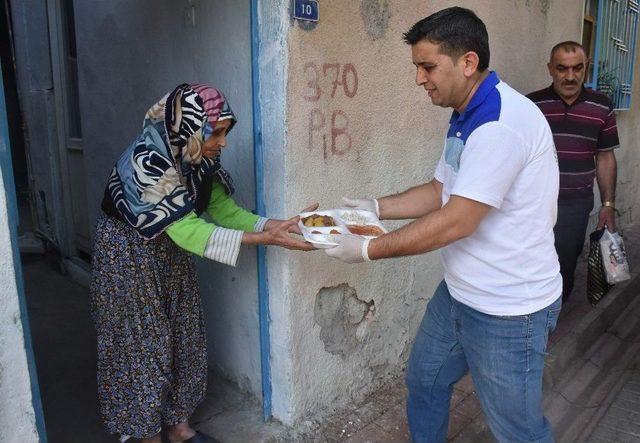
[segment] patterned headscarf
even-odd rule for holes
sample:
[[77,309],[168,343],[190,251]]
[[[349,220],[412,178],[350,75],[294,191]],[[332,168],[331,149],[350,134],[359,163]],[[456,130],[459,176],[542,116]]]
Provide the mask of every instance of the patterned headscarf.
[[233,185],[230,175],[221,167],[219,156],[210,159],[202,155],[202,145],[212,133],[217,121],[225,119],[232,119],[228,132],[237,121],[223,94],[215,88],[199,84],[194,85],[182,84],[150,108],[144,119],[142,133],[121,156],[113,169],[106,189],[123,219],[135,229],[144,239],[151,239],[163,232],[170,225],[194,210],[199,187],[205,178],[214,179],[221,182],[229,194],[233,193]]

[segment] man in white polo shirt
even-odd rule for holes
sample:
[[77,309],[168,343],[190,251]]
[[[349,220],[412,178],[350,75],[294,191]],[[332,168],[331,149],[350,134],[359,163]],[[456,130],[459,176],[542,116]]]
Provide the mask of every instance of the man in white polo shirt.
[[552,231],[556,220],[559,173],[553,138],[546,120],[534,104],[499,79],[497,74],[488,70],[489,56],[488,34],[482,21],[470,10],[457,7],[442,10],[416,23],[403,37],[411,47],[413,62],[417,69],[416,83],[424,88],[435,105],[454,108],[443,152],[433,180],[396,195],[375,199],[345,199],[348,205],[377,212],[381,219],[415,219],[398,230],[369,241],[356,236],[341,236],[340,245],[325,252],[348,263],[425,253],[440,248],[445,277],[430,301],[412,349],[406,380],[409,392],[407,410],[412,437],[414,442],[437,442],[446,440],[450,400],[454,383],[470,370],[487,422],[498,442],[553,442],[552,431],[542,412],[542,375],[548,335],[555,326],[561,305],[562,284]]

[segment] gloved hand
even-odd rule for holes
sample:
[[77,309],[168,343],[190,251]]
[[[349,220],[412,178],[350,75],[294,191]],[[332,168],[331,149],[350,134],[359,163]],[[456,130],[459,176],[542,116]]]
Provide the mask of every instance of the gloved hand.
[[379,204],[377,199],[354,199],[343,197],[342,199],[346,207],[347,207],[369,211],[375,213],[378,218],[380,217]]
[[347,234],[335,235],[332,237],[339,243],[337,246],[324,250],[327,255],[338,259],[348,263],[358,263],[370,260],[368,256],[368,246],[371,239],[365,239],[364,237]]

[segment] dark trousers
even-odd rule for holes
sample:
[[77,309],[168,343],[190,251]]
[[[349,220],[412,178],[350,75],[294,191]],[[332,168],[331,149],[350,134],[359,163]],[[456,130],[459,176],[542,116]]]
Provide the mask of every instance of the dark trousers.
[[563,301],[567,301],[574,285],[574,275],[578,257],[581,253],[583,248],[590,212],[594,207],[593,197],[570,200],[562,200],[558,201],[558,211],[557,222],[554,228],[555,246],[559,257],[560,269],[563,281]]

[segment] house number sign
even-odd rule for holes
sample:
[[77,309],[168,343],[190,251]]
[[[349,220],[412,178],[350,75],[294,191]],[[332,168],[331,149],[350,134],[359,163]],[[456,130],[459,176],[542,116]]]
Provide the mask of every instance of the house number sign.
[[319,22],[319,6],[317,0],[293,0],[293,9],[292,11],[294,20],[295,19],[314,22]]

